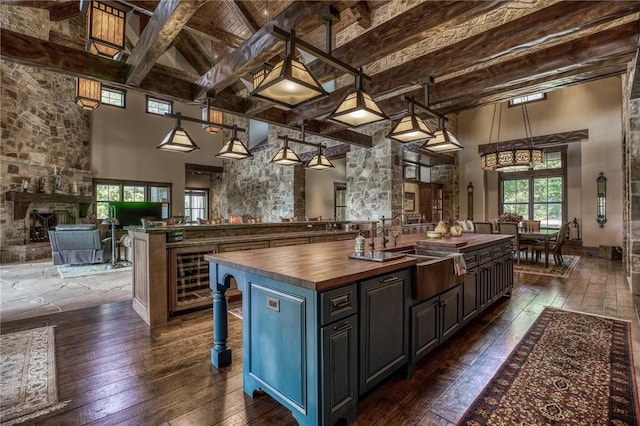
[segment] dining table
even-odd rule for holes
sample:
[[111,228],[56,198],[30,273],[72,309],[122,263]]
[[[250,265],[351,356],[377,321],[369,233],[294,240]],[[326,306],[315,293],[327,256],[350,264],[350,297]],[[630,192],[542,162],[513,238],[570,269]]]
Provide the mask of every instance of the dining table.
[[531,242],[532,244],[543,243],[545,252],[545,268],[548,267],[549,252],[550,244],[557,236],[559,230],[553,229],[541,229],[541,230],[530,232],[525,232],[523,231],[519,232],[519,239],[520,245],[527,245],[528,242]]

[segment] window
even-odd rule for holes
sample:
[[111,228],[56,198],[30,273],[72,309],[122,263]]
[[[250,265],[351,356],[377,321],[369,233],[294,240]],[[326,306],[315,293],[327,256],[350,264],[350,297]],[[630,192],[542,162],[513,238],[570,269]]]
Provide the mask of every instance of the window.
[[208,192],[204,190],[185,190],[185,220],[188,222],[196,222],[198,218],[208,220],[208,209],[207,204],[208,196]]
[[95,180],[96,208],[96,214],[98,221],[108,217],[109,213],[109,202],[121,201],[126,202],[163,202],[162,214],[163,218],[169,218],[171,205],[169,196],[171,189],[171,184],[163,184],[139,182],[108,180]]
[[108,87],[103,85],[101,93],[101,103],[103,104],[115,106],[119,107],[124,108],[126,107],[125,102],[125,95],[126,91],[114,88]]
[[337,221],[346,220],[346,192],[347,188],[345,183],[334,182],[334,209],[335,207],[334,216]]
[[515,98],[509,100],[508,105],[509,107],[516,106],[528,103],[545,100],[547,99],[546,93],[537,93]]
[[507,173],[500,173],[500,186],[501,190],[500,213],[511,212],[522,215],[525,220],[530,219],[541,220],[541,228],[558,228],[567,220],[566,191],[566,167],[562,167],[566,162],[566,148],[561,150],[545,153],[545,162],[534,169],[525,172]]
[[166,113],[172,113],[172,108],[173,102],[171,101],[151,97],[147,95],[146,102],[146,112],[152,114],[163,115]]

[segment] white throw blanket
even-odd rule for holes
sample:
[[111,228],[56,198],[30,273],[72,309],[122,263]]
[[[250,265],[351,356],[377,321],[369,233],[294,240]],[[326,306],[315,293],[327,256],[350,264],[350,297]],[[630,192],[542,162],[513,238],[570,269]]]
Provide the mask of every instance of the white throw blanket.
[[447,256],[447,257],[451,257],[453,259],[454,269],[454,273],[459,276],[465,274],[466,274],[467,270],[466,263],[464,257],[461,253],[452,253],[448,255]]

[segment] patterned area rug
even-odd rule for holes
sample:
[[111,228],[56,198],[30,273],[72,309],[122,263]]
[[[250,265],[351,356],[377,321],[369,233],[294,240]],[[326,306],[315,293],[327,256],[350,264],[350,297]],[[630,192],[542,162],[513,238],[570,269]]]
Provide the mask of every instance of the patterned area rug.
[[521,272],[533,274],[552,276],[565,278],[569,277],[577,265],[580,259],[580,256],[563,255],[564,262],[561,266],[556,266],[554,261],[550,258],[548,267],[544,267],[544,257],[534,263],[533,262],[521,260],[519,265],[514,261],[514,266],[515,272]]
[[130,265],[118,268],[108,268],[109,264],[89,264],[87,265],[57,265],[61,278],[70,278],[101,274],[117,272],[128,271],[132,271],[132,266]]
[[0,336],[0,362],[2,366],[0,378],[1,399],[0,406],[0,421],[2,425],[9,425],[29,420],[63,407],[69,402],[59,403],[57,395],[54,332],[54,327],[43,327],[20,332],[7,334]]
[[457,425],[533,425],[552,424],[575,425],[637,425],[639,409],[632,356],[630,323],[614,319],[546,307]]

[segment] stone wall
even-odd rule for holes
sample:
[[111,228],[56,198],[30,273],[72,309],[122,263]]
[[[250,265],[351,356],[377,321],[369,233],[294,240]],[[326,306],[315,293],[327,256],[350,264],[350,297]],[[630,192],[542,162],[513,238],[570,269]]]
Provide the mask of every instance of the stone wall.
[[625,243],[624,258],[631,288],[632,294],[640,294],[640,98],[631,99],[631,93],[629,84],[630,73],[622,79],[623,89],[623,113],[625,137],[625,168],[627,180],[624,201],[624,213],[625,219],[624,239]]

